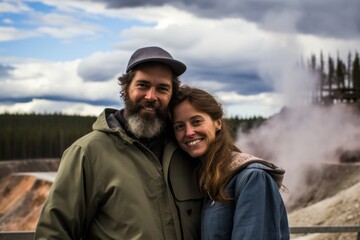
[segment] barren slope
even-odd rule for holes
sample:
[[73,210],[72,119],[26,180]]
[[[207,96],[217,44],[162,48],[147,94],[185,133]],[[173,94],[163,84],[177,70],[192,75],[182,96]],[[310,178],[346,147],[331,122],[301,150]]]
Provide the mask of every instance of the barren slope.
[[[289,221],[291,226],[302,226],[325,225],[333,226],[352,225],[359,225],[360,221],[360,182],[347,189],[343,190],[331,197],[304,208],[299,209],[289,214]],[[347,234],[313,234],[313,236],[308,236],[303,239],[318,239],[316,240],[325,239],[329,240],[346,239],[356,239],[356,233],[351,233]],[[293,236],[294,239],[297,236]]]
[[51,186],[51,183],[46,181],[40,180],[33,176],[27,176],[14,175],[5,177],[0,180],[0,195],[2,196],[0,199],[0,231],[34,230],[42,207]]
[[[360,223],[360,163],[354,164],[328,164],[323,166],[325,171],[317,172],[309,172],[308,182],[304,183],[309,186],[306,194],[299,198],[289,209],[289,221],[291,226],[335,225],[356,225]],[[0,220],[0,231],[9,231],[34,230],[42,207],[51,186],[51,182],[39,179],[34,176],[26,176],[13,174],[0,178]],[[314,234],[306,236],[293,235],[291,239],[297,239],[302,240],[309,239],[314,240],[356,239],[356,233],[350,234]]]

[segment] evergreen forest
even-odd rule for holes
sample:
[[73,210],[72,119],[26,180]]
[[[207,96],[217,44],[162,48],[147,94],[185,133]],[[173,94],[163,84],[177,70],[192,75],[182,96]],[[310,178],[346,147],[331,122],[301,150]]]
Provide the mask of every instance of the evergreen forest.
[[357,52],[353,53],[349,52],[345,61],[338,56],[334,59],[332,56],[328,55],[326,59],[321,51],[318,58],[314,53],[311,57],[307,67],[311,73],[315,76],[316,81],[315,88],[309,90],[307,100],[312,103],[319,104],[332,104],[342,102],[357,102],[360,98],[360,62],[359,53]]
[[[92,125],[95,121],[97,117],[87,117],[70,115],[54,114],[0,114],[0,161],[11,160],[50,158],[58,159],[61,158],[63,151],[77,139],[82,136],[88,133],[92,130]],[[226,119],[225,120],[229,130],[235,140],[237,130],[241,127],[243,131],[248,131],[253,127],[262,123],[265,119],[261,117],[255,117],[239,119],[238,117]]]
[[73,116],[57,114],[46,114],[42,115],[38,114],[2,114],[0,117],[0,160],[25,159],[48,158],[60,158],[64,150],[79,137],[91,131],[92,125],[96,118],[92,117]]

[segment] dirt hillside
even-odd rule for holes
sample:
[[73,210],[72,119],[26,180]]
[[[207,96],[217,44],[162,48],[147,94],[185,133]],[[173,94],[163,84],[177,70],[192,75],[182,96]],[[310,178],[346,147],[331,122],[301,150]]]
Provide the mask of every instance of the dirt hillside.
[[0,162],[0,169],[0,231],[11,231],[34,230],[42,207],[47,196],[52,183],[51,182],[39,179],[34,176],[18,175],[19,173],[32,172],[39,172],[56,171],[59,164],[59,160],[49,159],[44,159],[42,160],[12,161]]
[[[298,199],[296,206],[289,207],[289,218],[290,226],[332,226],[355,225],[360,225],[360,163],[354,163],[350,164],[333,164],[324,166],[322,173],[315,172],[309,173],[308,192]],[[345,233],[339,234],[335,233],[327,234],[313,234],[305,236],[297,235],[292,235],[291,239],[304,240],[335,240],[356,239],[357,233]]]
[[0,193],[2,197],[0,200],[0,231],[11,231],[30,230],[34,230],[42,207],[51,186],[50,182],[39,180],[33,176],[12,175],[1,179],[0,184]]
[[[335,225],[356,225],[360,224],[360,163],[353,163],[349,164],[325,164],[321,172],[319,171],[308,172],[307,184],[309,190],[299,198],[291,200],[292,204],[287,206],[289,213],[289,221],[291,226]],[[42,207],[52,183],[32,176],[17,175],[14,171],[0,178],[0,192],[1,196],[0,203],[0,231],[9,231],[34,230]],[[356,239],[356,233],[348,234],[325,234],[297,235],[292,235],[290,239],[305,240],[315,240]],[[51,162],[54,166],[47,168],[53,170],[58,165],[54,162]],[[24,171],[27,169],[12,166],[11,169],[20,169]],[[36,164],[44,165],[40,162],[31,164],[33,169]],[[291,197],[292,190],[287,193]],[[7,170],[11,167],[7,165]]]

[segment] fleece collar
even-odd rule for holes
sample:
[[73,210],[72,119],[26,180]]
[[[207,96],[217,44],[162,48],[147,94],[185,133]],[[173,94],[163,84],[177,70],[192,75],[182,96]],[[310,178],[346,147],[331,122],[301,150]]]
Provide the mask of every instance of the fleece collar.
[[260,168],[266,171],[270,174],[277,184],[279,188],[284,190],[287,189],[283,185],[282,183],[285,172],[285,170],[279,167],[272,163],[252,155],[246,153],[238,152],[233,152],[233,159],[230,165],[230,169],[235,173],[245,168],[251,164],[254,166],[253,163],[258,163],[255,168]]

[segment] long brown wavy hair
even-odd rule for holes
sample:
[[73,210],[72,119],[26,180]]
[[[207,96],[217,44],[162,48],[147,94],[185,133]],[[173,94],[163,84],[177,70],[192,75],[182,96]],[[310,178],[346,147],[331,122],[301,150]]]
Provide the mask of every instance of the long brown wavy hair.
[[170,115],[172,119],[174,107],[187,100],[197,111],[208,114],[213,121],[221,119],[222,123],[222,129],[216,132],[215,140],[212,142],[204,156],[201,156],[201,166],[199,170],[199,183],[201,191],[209,196],[212,200],[220,202],[226,202],[230,200],[227,193],[226,188],[229,180],[233,173],[229,167],[232,159],[232,152],[241,152],[240,149],[233,144],[233,140],[222,118],[224,113],[222,106],[212,95],[200,89],[191,87],[184,85],[180,87],[178,92],[170,103]]

